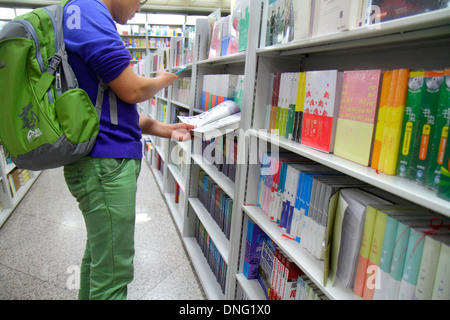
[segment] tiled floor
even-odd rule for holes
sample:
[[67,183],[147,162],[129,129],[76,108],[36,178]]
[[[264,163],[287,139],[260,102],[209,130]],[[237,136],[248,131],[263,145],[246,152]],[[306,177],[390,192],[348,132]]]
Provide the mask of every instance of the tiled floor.
[[[83,254],[86,239],[84,222],[76,202],[69,192],[65,184],[61,168],[44,171],[0,230],[0,299],[49,299],[77,299],[76,283],[80,262]],[[135,243],[136,247],[134,280],[128,288],[128,299],[137,300],[166,300],[189,299],[198,300],[206,298],[185,251],[168,210],[162,198],[147,164],[143,163],[138,183]]]

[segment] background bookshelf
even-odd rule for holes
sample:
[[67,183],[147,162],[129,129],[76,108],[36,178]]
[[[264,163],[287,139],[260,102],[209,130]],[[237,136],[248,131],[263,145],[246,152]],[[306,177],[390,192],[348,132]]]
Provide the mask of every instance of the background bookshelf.
[[0,222],[0,228],[11,214],[32,185],[40,175],[41,171],[19,170],[12,161],[9,155],[0,143]]

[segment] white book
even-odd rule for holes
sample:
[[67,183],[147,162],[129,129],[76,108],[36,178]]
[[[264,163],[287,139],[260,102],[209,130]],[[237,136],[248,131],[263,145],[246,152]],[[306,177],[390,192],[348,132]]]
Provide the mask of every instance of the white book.
[[438,263],[434,285],[432,295],[432,300],[450,300],[450,243],[442,243]]
[[432,296],[432,292],[434,284],[442,242],[449,243],[450,239],[450,235],[427,235],[424,241],[424,245],[420,268],[414,295],[414,300],[430,300]]
[[293,12],[294,20],[294,35],[292,41],[297,41],[308,38],[310,33],[310,25],[311,21],[312,5],[313,1],[309,0],[303,0],[301,1],[293,1],[294,5],[293,4],[294,14]]
[[316,37],[347,30],[351,28],[352,21],[351,16],[353,12],[357,13],[357,10],[352,10],[352,4],[351,0],[316,0],[315,2],[313,24],[312,37]]

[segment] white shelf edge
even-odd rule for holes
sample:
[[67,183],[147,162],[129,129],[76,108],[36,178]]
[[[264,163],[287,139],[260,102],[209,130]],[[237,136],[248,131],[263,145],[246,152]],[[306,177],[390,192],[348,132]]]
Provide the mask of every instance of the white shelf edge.
[[223,56],[202,60],[197,62],[197,65],[202,65],[219,64],[238,63],[245,62],[246,53],[247,52],[243,51],[234,54]]
[[260,209],[256,206],[244,206],[243,209],[255,223],[257,223],[266,234],[278,245],[284,253],[290,257],[302,270],[330,299],[337,300],[361,300],[361,298],[355,295],[352,290],[344,288],[337,282],[333,287],[328,280],[327,286],[323,286],[323,278],[324,262],[314,258],[295,241],[283,237],[281,230],[275,223],[270,221]]
[[436,212],[450,217],[450,202],[440,198],[436,194],[436,192],[400,177],[383,174],[369,167],[358,164],[335,155],[322,152],[283,137],[279,137],[266,131],[250,129],[250,134],[270,142],[278,145],[283,148],[303,156],[334,169],[386,191]]
[[158,154],[161,158],[163,162],[166,162],[165,155],[165,151],[164,153],[163,146],[161,145],[157,145],[155,142],[154,147],[155,149]]
[[184,237],[183,240],[187,251],[191,259],[192,264],[207,296],[211,300],[224,300],[225,296],[222,292],[220,286],[207,262],[195,237]]
[[214,220],[209,212],[205,208],[198,198],[189,198],[189,202],[194,210],[197,216],[213,241],[222,257],[224,259],[225,263],[229,264],[230,250],[230,241],[228,240],[223,232]]
[[263,48],[257,49],[257,54],[262,54],[274,52],[290,51],[303,48],[327,45],[334,43],[338,43],[369,39],[373,37],[381,37],[394,34],[398,34],[420,30],[426,28],[431,28],[449,25],[450,17],[450,8],[429,12],[397,19],[383,22],[381,24],[373,26],[368,26],[329,34],[320,36],[303,39],[298,41],[285,44],[275,45]]
[[266,300],[266,297],[264,293],[262,288],[257,279],[252,279],[250,280],[245,277],[243,273],[237,273],[236,278],[241,287],[242,288],[249,299],[250,300]]
[[155,180],[156,181],[158,186],[161,191],[163,190],[163,178],[162,174],[157,168],[152,166],[149,164],[150,167],[153,173]]
[[184,193],[185,191],[185,178],[181,173],[177,167],[173,164],[168,164],[168,168],[175,180],[178,184]]
[[191,156],[195,163],[197,163],[222,189],[222,190],[226,192],[231,199],[234,199],[234,190],[235,184],[225,175],[218,170],[214,165],[206,163],[203,157],[199,155],[195,154],[191,154]]
[[185,109],[188,109],[189,111],[190,107],[189,105],[175,100],[172,100],[170,101],[172,105],[177,105],[175,106],[181,107]]
[[174,221],[175,221],[176,226],[180,232],[181,234],[183,227],[183,223],[182,214],[179,209],[179,204],[175,204],[175,194],[173,193],[164,193],[164,195],[166,202]]

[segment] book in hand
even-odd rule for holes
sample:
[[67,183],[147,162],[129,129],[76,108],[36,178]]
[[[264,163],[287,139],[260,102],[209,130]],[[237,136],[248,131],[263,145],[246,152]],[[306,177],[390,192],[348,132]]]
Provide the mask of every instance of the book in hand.
[[233,130],[239,127],[241,111],[238,105],[234,101],[228,100],[223,102],[211,109],[195,116],[178,116],[179,120],[184,123],[196,126],[196,128],[192,131],[204,134],[206,139],[209,139],[223,134],[224,132],[219,129]]

